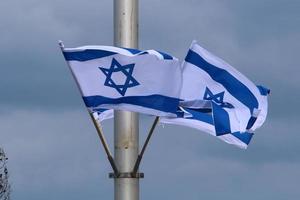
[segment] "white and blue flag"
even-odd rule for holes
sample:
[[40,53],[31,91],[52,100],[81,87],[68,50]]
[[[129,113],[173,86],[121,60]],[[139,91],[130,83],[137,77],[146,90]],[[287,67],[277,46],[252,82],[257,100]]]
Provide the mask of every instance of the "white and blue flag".
[[193,42],[184,61],[182,66],[183,70],[183,81],[180,98],[182,99],[178,112],[178,118],[162,118],[161,123],[177,124],[187,126],[198,129],[218,137],[228,143],[236,145],[242,148],[246,148],[250,141],[253,135],[253,131],[261,126],[266,119],[267,111],[267,97],[269,90],[261,86],[257,86],[242,74],[224,61],[209,52],[194,42]]
[[76,48],[62,48],[63,53],[80,90],[85,104],[92,112],[96,111],[104,114],[100,116],[100,120],[112,117],[112,112],[106,109],[125,110],[159,116],[176,116],[177,106],[178,108],[182,76],[180,64],[177,59],[165,53],[153,50],[142,51],[138,50],[108,46],[84,46]]

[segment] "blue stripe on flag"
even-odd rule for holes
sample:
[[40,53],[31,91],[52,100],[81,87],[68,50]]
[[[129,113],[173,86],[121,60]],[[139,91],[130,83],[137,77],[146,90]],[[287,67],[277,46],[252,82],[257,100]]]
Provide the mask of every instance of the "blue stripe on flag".
[[212,106],[213,112],[212,110],[213,116],[213,118],[216,132],[216,136],[218,136],[226,134],[231,133],[230,122],[229,116],[226,110],[225,110],[220,106],[213,102],[212,101]]
[[143,52],[138,55],[141,55],[150,54],[146,51]]
[[254,134],[252,133],[246,132],[242,133],[238,132],[233,132],[235,133],[230,133],[244,143],[248,145],[250,142]]
[[249,129],[253,126],[257,119],[257,117],[254,117],[252,115],[248,122],[246,129]]
[[169,60],[173,60],[173,57],[163,52],[158,51],[159,53],[163,55],[164,59]]
[[173,113],[176,114],[177,108],[179,104],[179,99],[160,95],[150,95],[148,96],[129,96],[117,98],[115,99],[102,96],[93,96],[83,97],[83,99],[87,107],[96,107],[100,106],[104,104],[120,104],[122,103],[135,105],[153,109],[169,113]]
[[197,109],[193,108],[189,108],[196,112],[207,113],[211,113],[212,111],[212,109],[210,108],[195,108]]
[[217,67],[209,63],[198,54],[195,52],[191,50],[190,49],[185,59],[185,61],[190,63],[200,68],[209,74],[213,80],[223,85],[226,89],[231,94],[237,99],[249,108],[252,114],[254,108],[258,108],[258,102],[256,98],[248,88],[242,83],[228,72],[225,70]]
[[102,113],[110,109],[95,108],[97,109],[93,109],[93,111],[100,113]]
[[191,114],[192,114],[192,117],[188,117],[187,119],[193,119],[205,122],[212,125],[214,124],[213,121],[212,115],[210,114],[204,113],[197,111],[195,111],[191,109],[184,108],[185,110]]
[[176,114],[177,118],[183,118],[184,116],[184,112],[182,110],[178,109],[177,110]]
[[141,52],[141,51],[137,49],[127,48],[122,48],[126,50],[127,50],[131,53],[133,54],[137,54]]
[[257,87],[259,90],[261,95],[266,96],[270,93],[270,89],[263,87],[265,86],[257,85]]
[[101,58],[113,55],[118,53],[102,50],[87,49],[89,50],[78,51],[68,52],[63,52],[65,59],[68,61],[74,60],[75,61],[84,61]]

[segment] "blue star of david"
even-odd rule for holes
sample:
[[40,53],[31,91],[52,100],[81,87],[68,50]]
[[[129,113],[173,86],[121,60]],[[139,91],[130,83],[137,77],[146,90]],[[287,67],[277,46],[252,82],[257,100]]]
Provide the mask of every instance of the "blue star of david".
[[[128,88],[138,86],[136,85],[140,85],[138,81],[135,79],[134,79],[132,75],[135,63],[134,65],[134,63],[122,66],[117,60],[113,58],[111,64],[110,68],[108,69],[100,67],[98,68],[102,71],[106,77],[106,79],[104,85],[110,87],[114,88],[123,96],[124,96]],[[112,74],[116,72],[122,72],[126,77],[124,84],[116,84],[115,82],[112,78]]]
[[223,101],[224,99],[224,97],[225,91],[215,94],[212,93],[210,89],[206,87],[206,88],[203,99],[205,100],[209,100],[213,101],[218,104],[222,106],[222,107],[233,108],[235,107],[231,104]]

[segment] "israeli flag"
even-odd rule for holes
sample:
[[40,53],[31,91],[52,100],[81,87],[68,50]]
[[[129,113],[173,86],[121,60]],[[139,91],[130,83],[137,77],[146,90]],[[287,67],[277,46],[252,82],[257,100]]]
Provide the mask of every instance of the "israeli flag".
[[63,54],[68,64],[80,90],[85,104],[93,113],[95,111],[106,114],[100,115],[105,119],[112,117],[112,111],[103,112],[110,109],[125,110],[159,116],[176,116],[176,112],[179,102],[180,89],[182,84],[181,79],[182,71],[178,59],[175,58],[165,53],[153,50],[142,51],[135,49],[131,49],[108,46],[85,46],[76,48],[62,48]]
[[252,137],[253,131],[261,126],[265,121],[267,113],[267,97],[269,90],[261,86],[257,86],[242,74],[227,63],[209,52],[194,42],[193,42],[183,63],[183,83],[181,93],[181,97],[182,101],[178,110],[178,118],[162,118],[161,123],[177,124],[187,126],[198,129],[218,137],[228,143],[236,145],[242,148],[246,148]]

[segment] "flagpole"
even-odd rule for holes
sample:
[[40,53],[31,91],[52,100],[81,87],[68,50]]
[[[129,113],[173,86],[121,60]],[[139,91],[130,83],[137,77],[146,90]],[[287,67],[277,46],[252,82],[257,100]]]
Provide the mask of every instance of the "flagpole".
[[[131,173],[133,169],[139,153],[139,117],[137,113],[125,111],[114,111],[114,156],[116,165],[119,171],[119,176],[114,175],[114,200],[139,200],[139,176]],[[138,0],[114,0],[114,45],[116,46],[130,48],[138,48]]]

